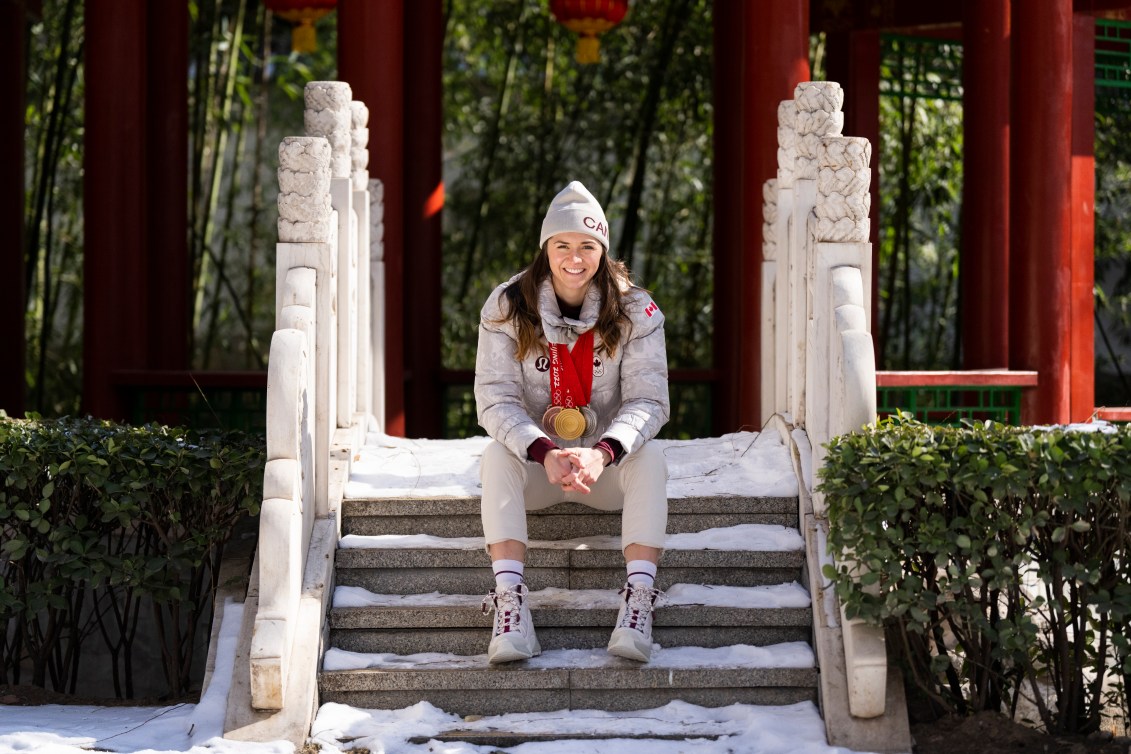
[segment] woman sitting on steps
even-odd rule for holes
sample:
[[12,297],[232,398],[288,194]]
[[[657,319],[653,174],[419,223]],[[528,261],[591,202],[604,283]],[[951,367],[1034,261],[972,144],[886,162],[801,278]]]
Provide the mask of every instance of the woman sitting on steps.
[[666,460],[651,440],[670,416],[663,316],[646,291],[632,285],[625,265],[609,256],[609,228],[600,204],[580,182],[573,181],[554,198],[542,224],[539,253],[528,267],[493,291],[482,310],[475,373],[475,392],[478,420],[494,440],[485,450],[481,466],[483,528],[497,583],[483,603],[496,612],[488,654],[491,664],[526,659],[540,653],[523,579],[527,539],[526,511],[545,508],[563,501],[578,502],[602,510],[622,510],[622,547],[628,569],[619,615],[608,646],[609,653],[639,661],[649,660],[657,565],[667,536]]

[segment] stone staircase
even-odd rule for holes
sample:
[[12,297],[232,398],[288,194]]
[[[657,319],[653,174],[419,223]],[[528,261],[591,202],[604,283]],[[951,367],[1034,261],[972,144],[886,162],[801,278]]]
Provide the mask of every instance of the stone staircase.
[[604,649],[616,617],[624,571],[619,542],[620,515],[564,503],[528,516],[531,541],[526,568],[533,618],[544,654],[527,662],[490,666],[485,657],[492,619],[481,610],[482,597],[494,583],[483,547],[478,496],[359,498],[342,501],[342,541],[336,556],[336,592],[329,622],[329,646],[319,678],[320,700],[364,708],[399,709],[424,700],[459,716],[579,709],[629,710],[655,708],[677,699],[707,708],[735,704],[778,705],[817,700],[818,675],[810,642],[812,619],[797,497],[698,493],[685,480],[669,501],[669,544],[660,564],[658,586],[668,592],[656,615],[653,641],[661,647],[645,665],[609,656]]

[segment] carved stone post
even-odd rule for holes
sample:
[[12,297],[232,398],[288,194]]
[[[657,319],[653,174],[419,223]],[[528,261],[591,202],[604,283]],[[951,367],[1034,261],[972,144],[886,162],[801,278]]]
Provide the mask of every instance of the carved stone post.
[[370,307],[371,370],[372,374],[371,389],[372,393],[371,412],[376,419],[379,431],[387,432],[386,408],[385,341],[385,328],[386,278],[384,254],[384,184],[379,179],[369,179],[369,213]]
[[372,411],[372,393],[371,312],[372,302],[370,284],[370,221],[368,129],[369,110],[363,102],[355,100],[351,102],[351,117],[352,207],[356,216],[357,233],[355,255],[357,262],[357,329],[356,333],[357,373],[355,408],[362,418],[362,425],[364,429],[365,419]]
[[[318,301],[318,285],[332,289],[334,223],[328,195],[330,147],[324,138],[286,138],[279,147],[279,233],[276,298],[276,331],[272,338],[268,375],[267,447],[259,546],[259,591],[249,654],[252,707],[264,710],[281,710],[286,701],[305,561],[316,505],[315,481],[319,478],[314,454],[318,429],[311,424],[316,410],[311,397],[330,362],[313,354],[326,351],[321,324],[333,324],[333,299],[329,295]],[[310,359],[327,362],[309,368]]]
[[[872,409],[867,418],[855,425],[846,425],[846,411],[851,411],[839,397],[841,372],[837,367],[840,351],[840,339],[835,326],[838,306],[832,276],[838,269],[851,267],[859,270],[862,288],[859,294],[863,307],[860,331],[869,334],[868,314],[870,310],[871,248],[868,241],[870,226],[870,143],[862,138],[833,136],[822,138],[818,147],[817,202],[809,220],[815,244],[810,274],[813,294],[811,320],[811,335],[806,364],[806,398],[809,408],[806,425],[813,450],[814,468],[821,468],[825,455],[824,444],[834,436],[859,429],[861,425],[874,420],[875,393],[852,400],[867,400],[862,410]],[[821,515],[824,511],[824,496],[814,492],[814,509]]]
[[304,121],[307,135],[326,137],[332,149],[331,170],[332,175],[330,193],[332,205],[338,216],[337,287],[338,306],[336,408],[335,418],[337,427],[347,427],[352,424],[356,397],[354,388],[357,378],[357,352],[356,348],[357,314],[356,286],[357,282],[357,258],[351,251],[356,248],[356,228],[352,206],[352,163],[350,152],[352,118],[351,109],[352,93],[349,85],[344,82],[311,82],[306,85]]
[[775,244],[777,259],[775,275],[774,328],[774,395],[773,410],[777,413],[787,413],[790,409],[793,391],[789,382],[789,329],[791,287],[789,273],[790,259],[793,255],[791,230],[793,222],[795,201],[794,174],[796,159],[796,128],[797,106],[795,101],[791,99],[780,102],[778,107],[777,194],[777,218],[774,229]]
[[794,98],[797,105],[796,122],[796,160],[794,164],[795,194],[789,263],[790,302],[788,346],[789,382],[792,390],[790,410],[796,423],[804,426],[806,418],[804,386],[806,377],[806,343],[809,337],[809,320],[812,308],[808,274],[812,252],[807,220],[816,203],[819,143],[823,136],[840,135],[843,125],[843,91],[836,82],[803,82],[796,87]]
[[375,178],[369,180],[369,267],[370,305],[370,351],[373,355],[372,404],[373,416],[377,417],[378,431],[388,432],[388,420],[386,416],[386,403],[385,312],[386,293],[385,256],[385,184]]
[[287,137],[281,144],[279,150],[279,240],[276,264],[276,329],[284,326],[281,316],[283,308],[291,303],[284,298],[287,289],[287,274],[291,269],[308,268],[316,272],[315,314],[315,336],[310,348],[316,366],[313,393],[315,421],[314,449],[315,465],[315,498],[318,514],[325,515],[329,507],[327,489],[329,451],[333,432],[333,418],[336,414],[337,332],[337,223],[331,203],[330,192],[332,181],[330,169],[332,151],[328,140],[318,137]]
[[[871,147],[867,139],[827,136],[817,143],[817,201],[809,223],[814,242],[811,276],[813,286],[811,344],[807,357],[806,390],[810,411],[806,427],[813,450],[813,468],[820,468],[825,458],[824,444],[832,437],[855,431],[875,420],[876,404],[875,360],[869,323],[871,270],[870,214]],[[856,718],[874,718],[884,714],[886,706],[887,657],[883,629],[846,616],[841,608],[841,623],[849,712]],[[814,491],[812,500],[815,515],[823,516],[826,509],[823,494]]]
[[776,375],[775,352],[775,300],[777,284],[777,245],[776,228],[778,217],[778,179],[770,179],[763,184],[763,249],[761,305],[761,322],[760,357],[762,366],[760,406],[762,425],[778,410],[775,404],[775,379]]

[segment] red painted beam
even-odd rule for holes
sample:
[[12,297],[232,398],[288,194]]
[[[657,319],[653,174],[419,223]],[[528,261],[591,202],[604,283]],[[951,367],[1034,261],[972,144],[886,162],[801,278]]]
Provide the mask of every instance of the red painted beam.
[[854,30],[886,31],[919,27],[935,27],[961,23],[959,3],[937,3],[872,1],[830,2],[826,0],[811,0],[812,28],[814,32],[843,32]]
[[146,0],[85,0],[84,268],[83,411],[102,418],[123,419],[124,410],[112,386],[111,374],[115,369],[145,367],[146,220],[149,205],[145,190],[147,173],[145,165],[147,128],[146,115]]
[[5,281],[5,295],[0,296],[0,345],[4,355],[0,362],[0,408],[12,416],[23,416],[25,409],[26,378],[25,307],[26,300],[24,259],[26,238],[24,231],[25,168],[24,155],[26,77],[25,64],[25,10],[22,3],[16,3],[7,23],[0,25],[0,63],[12,82],[0,108],[0,227],[7,229],[5,243],[0,246],[0,280]]
[[405,433],[403,288],[404,284],[404,54],[404,0],[340,0],[337,8],[339,77],[351,85],[354,98],[364,102],[370,110],[369,134],[370,175],[384,183],[384,232],[386,345],[385,364],[386,432],[397,436]]
[[404,276],[411,284],[413,294],[404,299],[406,381],[405,385],[406,435],[412,437],[441,437],[443,429],[441,386],[438,379],[441,364],[441,249],[442,241],[441,214],[444,192],[442,177],[442,70],[444,25],[441,0],[416,0],[405,5],[405,121],[411,126],[404,131],[404,153],[411,170],[405,172]]
[[963,365],[969,370],[1009,365],[1009,274],[1010,0],[980,0],[964,3],[963,116],[964,141],[963,164],[963,211],[960,278],[961,296],[960,315]]
[[1108,17],[1127,17],[1127,14],[1131,14],[1131,3],[1126,0],[1073,0],[1074,13]]
[[1023,417],[1027,423],[1063,423],[1070,420],[1071,320],[1071,173],[1073,60],[1072,55],[1073,24],[1071,0],[1033,0],[1013,4],[1011,18],[1012,53],[1011,70],[1025,72],[1026,78],[1037,85],[1012,87],[1010,227],[1010,368],[1040,372],[1040,385],[1023,398]]
[[[892,2],[888,0],[857,0],[833,2],[829,0],[811,0],[812,31],[836,32],[852,30],[911,31],[917,28],[926,29],[963,23],[964,6],[981,4],[982,0],[962,0],[958,2]],[[1131,2],[1127,0],[1074,0],[1069,7],[1076,13],[1108,16],[1122,12],[1131,12]]]
[[877,387],[933,387],[937,386],[956,387],[974,387],[989,386],[1012,387],[1034,387],[1038,385],[1038,373],[1033,371],[988,370],[969,370],[965,371],[876,371]]
[[1131,407],[1098,407],[1095,411],[1096,418],[1106,421],[1113,422],[1131,422]]
[[1095,76],[1095,18],[1077,14],[1074,18],[1073,41],[1073,81],[1070,219],[1071,224],[1070,359],[1070,416],[1072,421],[1085,421],[1093,412],[1095,402],[1094,323],[1095,158],[1094,154]]

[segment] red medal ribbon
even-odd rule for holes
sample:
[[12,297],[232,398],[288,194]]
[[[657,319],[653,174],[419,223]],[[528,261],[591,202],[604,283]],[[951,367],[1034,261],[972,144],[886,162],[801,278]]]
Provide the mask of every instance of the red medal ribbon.
[[570,408],[589,405],[593,375],[593,331],[589,330],[580,336],[571,352],[565,344],[549,343],[550,361],[551,401],[552,405]]

